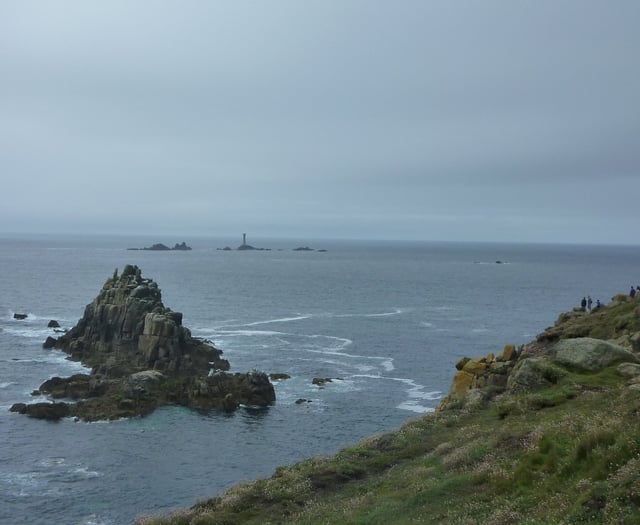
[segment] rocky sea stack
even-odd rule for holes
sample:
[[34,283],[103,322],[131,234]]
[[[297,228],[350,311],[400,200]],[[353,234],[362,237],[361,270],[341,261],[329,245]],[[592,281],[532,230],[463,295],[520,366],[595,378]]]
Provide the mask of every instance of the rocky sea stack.
[[207,341],[192,337],[191,332],[182,325],[182,314],[163,306],[160,289],[154,281],[143,277],[138,266],[126,265],[120,276],[115,270],[113,277],[107,280],[96,298],[85,309],[84,315],[73,328],[56,340],[53,346],[69,354],[70,358],[93,368],[90,374],[78,374],[68,378],[53,378],[43,383],[35,394],[45,394],[55,399],[68,398],[75,402],[16,404],[10,410],[41,418],[54,419],[71,415],[87,421],[147,415],[160,405],[172,403],[200,409],[235,410],[240,404],[266,406],[275,401],[275,393],[267,375],[259,372],[229,374],[229,362],[222,358],[222,352]]

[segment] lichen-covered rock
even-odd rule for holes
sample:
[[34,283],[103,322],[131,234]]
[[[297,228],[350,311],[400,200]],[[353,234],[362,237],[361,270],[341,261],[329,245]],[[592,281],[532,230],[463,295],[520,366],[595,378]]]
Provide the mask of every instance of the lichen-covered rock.
[[623,363],[618,366],[616,370],[622,377],[629,379],[640,378],[640,364],[636,363],[626,362],[628,363]]
[[597,372],[613,364],[623,362],[638,362],[638,358],[633,354],[620,346],[602,340],[590,338],[578,338],[574,339],[564,339],[555,344],[551,351],[554,361],[559,364],[588,372]]
[[460,399],[466,396],[467,392],[470,388],[472,384],[474,378],[473,374],[464,370],[462,370],[455,373],[450,389],[449,394],[450,398]]
[[506,362],[514,360],[517,358],[517,352],[514,344],[506,344],[501,352],[496,358],[497,361]]
[[508,388],[513,390],[524,389],[534,389],[556,383],[566,372],[554,365],[547,359],[540,357],[531,357],[533,358],[522,359],[517,363],[509,377],[507,383]]

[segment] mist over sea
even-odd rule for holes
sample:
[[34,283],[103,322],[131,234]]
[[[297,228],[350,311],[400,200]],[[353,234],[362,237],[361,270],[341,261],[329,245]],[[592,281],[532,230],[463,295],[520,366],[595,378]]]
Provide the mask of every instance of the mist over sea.
[[[226,239],[0,236],[0,524],[125,525],[141,514],[164,513],[214,495],[235,483],[271,475],[275,468],[312,456],[330,454],[368,435],[396,428],[406,420],[431,411],[448,391],[456,360],[500,351],[506,343],[525,344],[587,295],[607,303],[613,295],[640,284],[640,247],[332,241],[251,239],[251,244],[271,251],[222,251],[217,249],[240,244]],[[211,340],[231,363],[231,372],[253,370],[289,374],[292,378],[275,384],[277,403],[266,409],[242,408],[233,414],[205,413],[174,406],[164,407],[146,418],[85,424],[68,419],[55,423],[37,420],[7,411],[14,402],[34,402],[31,392],[52,375],[67,376],[85,369],[56,350],[42,350],[51,318],[70,329],[116,268],[138,264],[143,275],[158,282],[165,306],[184,314],[183,324],[196,336]],[[161,242],[170,246],[185,240],[194,250],[161,252],[125,250]],[[313,377],[335,379],[322,388],[312,384]],[[293,251],[301,245],[328,251]],[[26,320],[13,320],[13,313],[28,313]]]

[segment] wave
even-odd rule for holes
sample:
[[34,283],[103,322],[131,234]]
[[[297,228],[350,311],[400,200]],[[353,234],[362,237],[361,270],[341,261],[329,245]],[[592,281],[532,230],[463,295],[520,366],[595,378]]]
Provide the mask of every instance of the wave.
[[298,314],[293,316],[262,320],[239,324],[232,324],[238,320],[234,319],[225,321],[214,328],[216,330],[228,328],[235,328],[257,326],[265,324],[293,322],[303,320],[315,318],[347,318],[360,317],[369,318],[393,316],[402,314],[408,311],[408,309],[400,308],[395,308],[390,311],[367,313],[344,313],[346,314],[328,312],[313,314]]
[[433,412],[434,408],[421,404],[420,401],[434,401],[440,399],[443,394],[439,391],[423,391],[426,387],[409,378],[399,378],[368,374],[361,374],[352,377],[359,377],[378,380],[396,381],[404,384],[408,386],[406,391],[408,399],[397,405],[396,408],[418,413],[424,413]]
[[361,313],[339,314],[326,314],[327,317],[340,318],[346,318],[361,317],[368,318],[383,317],[399,315],[404,313],[408,311],[407,309],[398,308],[394,308],[394,310],[392,311],[377,313]]
[[102,476],[101,472],[90,470],[86,467],[80,467],[72,470],[71,473],[73,476],[82,479],[88,479]]
[[52,335],[54,332],[50,328],[22,326],[18,327],[9,326],[4,328],[4,332],[9,335],[31,339],[37,338],[41,338],[43,343],[47,336]]
[[1,382],[0,385],[0,389],[4,389],[12,385],[18,384],[14,382]]
[[262,321],[257,321],[245,324],[238,326],[254,326],[266,324],[277,323],[289,322],[308,319],[312,316],[310,315],[302,315],[294,317],[287,317],[268,320]]

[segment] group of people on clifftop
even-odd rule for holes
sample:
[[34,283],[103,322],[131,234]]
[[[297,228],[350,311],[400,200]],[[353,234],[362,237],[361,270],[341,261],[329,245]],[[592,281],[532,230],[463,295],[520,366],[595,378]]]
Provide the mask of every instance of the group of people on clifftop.
[[589,296],[585,297],[583,297],[581,303],[581,310],[584,311],[591,311],[597,309],[601,307],[601,304],[599,299],[597,299],[594,306],[592,298]]
[[[585,311],[590,311],[598,309],[602,306],[599,300],[596,299],[595,306],[590,296],[587,296],[582,298],[580,305],[580,310],[584,312]],[[631,286],[630,288],[629,295],[632,298],[640,297],[640,286],[635,287]]]

